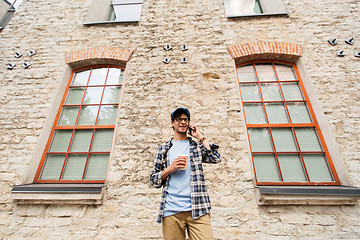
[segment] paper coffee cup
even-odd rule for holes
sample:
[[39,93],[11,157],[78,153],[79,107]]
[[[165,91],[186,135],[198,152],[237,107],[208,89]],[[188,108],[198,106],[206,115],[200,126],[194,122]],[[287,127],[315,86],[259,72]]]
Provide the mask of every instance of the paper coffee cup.
[[178,156],[182,156],[186,157],[186,164],[184,168],[180,168],[180,170],[186,170],[188,165],[189,156],[185,154],[181,154]]

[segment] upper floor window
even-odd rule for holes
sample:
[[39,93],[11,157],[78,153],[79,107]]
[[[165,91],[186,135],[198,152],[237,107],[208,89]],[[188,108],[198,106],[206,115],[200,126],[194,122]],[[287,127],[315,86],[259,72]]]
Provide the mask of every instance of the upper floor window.
[[108,21],[129,21],[127,22],[134,21],[138,21],[140,20],[142,5],[143,0],[112,0],[109,13]]
[[290,184],[313,185],[319,184],[332,185],[339,185],[339,180],[328,151],[310,103],[295,64],[275,62],[256,62],[250,64],[240,65],[237,69],[244,114],[249,138],[250,146],[257,184],[261,185],[268,184]]
[[104,182],[109,159],[120,98],[123,75],[123,69],[115,67],[102,67],[98,68],[93,68],[77,71],[73,73],[65,92],[61,105],[59,109],[49,138],[36,174],[34,182],[96,182],[100,183]]
[[1,30],[6,27],[9,22],[10,21],[19,5],[21,4],[22,0],[0,0],[0,30]]
[[141,14],[143,2],[143,0],[93,0],[93,1],[88,11],[87,20],[87,24],[105,23],[124,22],[136,22],[140,21]]
[[287,14],[286,8],[282,1],[283,0],[224,0],[225,9],[227,17],[232,17],[251,16],[266,15],[283,14]]

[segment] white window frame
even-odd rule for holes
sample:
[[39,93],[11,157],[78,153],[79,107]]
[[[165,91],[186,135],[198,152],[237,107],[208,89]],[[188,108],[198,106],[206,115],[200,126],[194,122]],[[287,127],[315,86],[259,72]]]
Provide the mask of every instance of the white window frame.
[[[142,10],[143,0],[123,0],[118,3],[112,3],[112,0],[93,0],[88,10],[86,21],[83,25],[105,24],[110,23],[131,23],[131,22],[135,23],[140,21],[141,17]],[[137,17],[136,17],[132,19],[127,19],[109,20],[109,18],[113,13],[112,6],[122,6],[120,5],[126,6],[137,5],[141,5],[141,8],[140,12]]]
[[237,17],[252,16],[257,16],[278,15],[287,15],[288,13],[286,7],[283,2],[283,0],[252,0],[258,2],[262,11],[262,13],[242,13],[240,12],[236,13],[232,4],[237,3],[235,2],[241,3],[245,1],[250,1],[248,0],[224,0],[224,8],[225,6],[226,17],[231,18]]
[[0,31],[6,27],[12,18],[16,10],[15,9],[14,5],[16,1],[16,0],[11,3],[7,1],[2,0],[2,1],[0,4],[0,8],[3,8],[1,9],[0,10]]
[[[113,2],[117,0],[112,0],[112,2],[110,5],[110,7],[107,20],[109,21],[120,22],[137,22],[140,20],[141,14],[141,7],[143,6],[140,6],[140,11],[137,16],[134,17],[136,18],[130,19],[124,19],[116,20],[116,15],[117,10],[115,10],[115,6],[120,7],[134,6],[143,4],[143,1],[141,0],[121,0],[121,1],[117,3]],[[115,16],[115,19],[113,20],[108,19],[111,17],[112,19],[112,16]]]

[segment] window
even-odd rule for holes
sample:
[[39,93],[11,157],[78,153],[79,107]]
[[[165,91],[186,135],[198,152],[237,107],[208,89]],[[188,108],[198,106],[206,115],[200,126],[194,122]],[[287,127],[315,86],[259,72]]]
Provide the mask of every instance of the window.
[[140,20],[142,8],[143,0],[93,0],[92,4],[89,9],[88,14],[87,21],[88,22],[84,24],[108,23],[119,22],[137,22]]
[[258,185],[287,185],[291,184],[304,185],[339,185],[340,183],[326,146],[324,140],[295,64],[262,61],[238,66],[237,70],[241,96],[249,140],[256,181]]
[[142,0],[112,0],[112,1],[109,14],[108,21],[128,21],[126,22],[135,21],[139,21],[141,13],[142,5]]
[[1,30],[6,27],[6,26],[9,22],[13,16],[15,12],[15,6],[16,0],[9,1],[5,0],[0,0],[0,30]]
[[73,73],[65,92],[61,105],[59,109],[48,141],[37,171],[34,182],[39,183],[55,182],[56,183],[80,183],[84,182],[95,183],[103,183],[105,179],[115,127],[122,84],[123,74],[123,69],[116,67],[95,67],[93,68],[80,70]]
[[288,14],[285,6],[281,0],[224,0],[225,9],[227,18],[228,17],[253,16],[265,15]]

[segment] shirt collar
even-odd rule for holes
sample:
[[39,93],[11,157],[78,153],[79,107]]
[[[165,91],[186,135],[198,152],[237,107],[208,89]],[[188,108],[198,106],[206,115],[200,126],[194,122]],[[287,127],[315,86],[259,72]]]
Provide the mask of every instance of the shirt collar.
[[[173,142],[172,144],[173,138],[170,139],[172,140],[167,141],[165,144],[165,149],[167,150],[171,148],[173,144]],[[195,145],[195,141],[190,137],[188,137],[188,138],[190,145]]]

